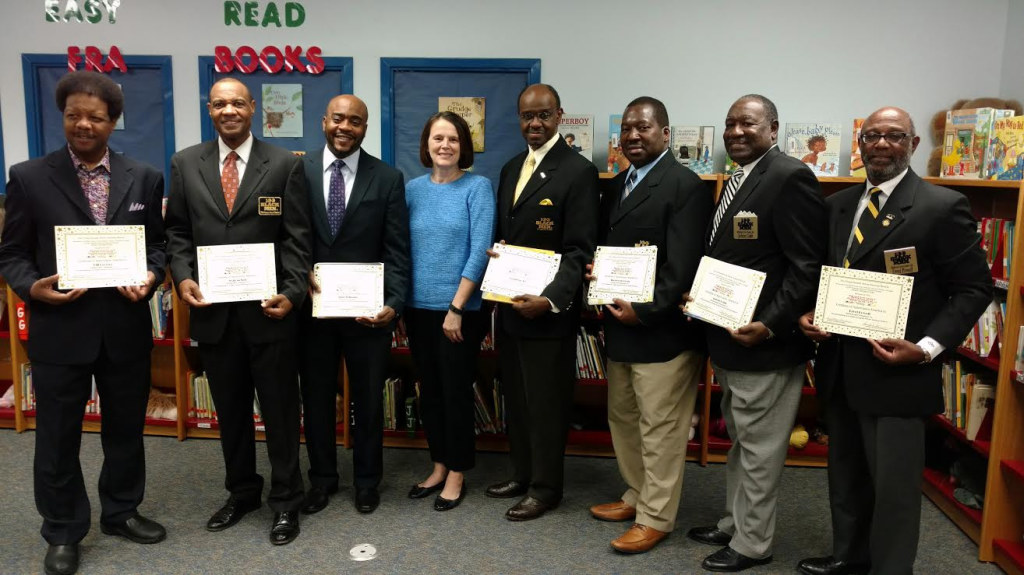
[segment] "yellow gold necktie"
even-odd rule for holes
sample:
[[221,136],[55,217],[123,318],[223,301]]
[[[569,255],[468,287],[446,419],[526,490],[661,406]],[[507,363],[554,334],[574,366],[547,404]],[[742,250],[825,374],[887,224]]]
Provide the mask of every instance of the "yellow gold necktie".
[[844,258],[844,267],[849,269],[850,265],[849,258],[864,241],[864,233],[861,231],[869,229],[871,223],[875,221],[880,213],[880,195],[882,190],[878,187],[874,187],[869,190],[869,200],[854,230],[854,240],[850,245],[846,258]]
[[531,150],[521,170],[514,194],[513,205],[518,202],[519,197],[533,173],[536,163],[536,161],[533,153]]

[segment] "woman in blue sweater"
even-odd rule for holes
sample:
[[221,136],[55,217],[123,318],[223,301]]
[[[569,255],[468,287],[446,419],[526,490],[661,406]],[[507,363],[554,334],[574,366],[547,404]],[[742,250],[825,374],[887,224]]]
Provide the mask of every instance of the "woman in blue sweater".
[[434,503],[435,510],[446,511],[460,504],[465,494],[464,473],[475,464],[474,399],[472,388],[480,345],[490,323],[481,308],[481,295],[477,288],[483,276],[488,260],[486,251],[491,245],[495,220],[495,197],[489,179],[465,172],[473,164],[473,149],[469,127],[463,118],[451,112],[438,112],[427,121],[420,139],[420,160],[432,173],[411,180],[406,186],[406,200],[409,208],[412,270],[411,294],[406,303],[405,320],[412,354],[420,382],[420,409],[434,467],[430,476],[410,489],[409,498],[422,498],[439,491]]

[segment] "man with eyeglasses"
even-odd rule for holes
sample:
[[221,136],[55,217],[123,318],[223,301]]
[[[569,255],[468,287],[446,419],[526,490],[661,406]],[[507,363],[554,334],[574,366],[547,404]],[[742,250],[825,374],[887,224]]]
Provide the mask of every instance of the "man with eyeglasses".
[[887,107],[872,113],[861,127],[860,146],[868,180],[827,198],[829,232],[827,265],[878,272],[905,273],[915,277],[904,339],[875,340],[829,334],[813,325],[813,310],[800,318],[800,329],[819,344],[816,381],[830,435],[828,470],[833,532],[833,555],[802,560],[797,569],[807,575],[831,575],[865,573],[912,573],[918,545],[926,418],[943,410],[939,355],[961,342],[992,298],[992,282],[969,203],[961,193],[922,181],[908,165],[920,139],[908,114],[899,108]]
[[512,478],[486,488],[489,497],[522,499],[508,510],[505,517],[513,522],[536,519],[560,503],[563,487],[563,461],[575,380],[576,338],[585,265],[591,261],[596,244],[599,183],[596,167],[569,147],[557,132],[562,112],[559,95],[552,86],[537,83],[522,90],[518,102],[520,128],[528,147],[502,167],[499,181],[497,238],[508,244],[552,251],[562,255],[558,273],[541,294],[524,294],[513,298],[511,304],[499,304],[497,342],[501,377],[503,381],[513,473]]

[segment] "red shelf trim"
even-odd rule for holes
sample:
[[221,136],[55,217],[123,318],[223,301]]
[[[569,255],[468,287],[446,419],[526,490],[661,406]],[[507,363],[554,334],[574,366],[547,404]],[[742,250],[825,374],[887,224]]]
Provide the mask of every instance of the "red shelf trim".
[[937,489],[941,494],[945,498],[956,506],[958,510],[974,523],[980,526],[983,511],[970,508],[962,504],[954,498],[953,493],[954,487],[948,480],[948,476],[939,471],[925,467],[923,479]]
[[0,419],[15,419],[15,411],[13,407],[9,408],[0,408]]
[[957,351],[960,355],[994,371],[998,371],[999,367],[999,357],[982,357],[973,351],[963,347],[958,347]]
[[588,386],[607,386],[608,384],[607,379],[585,378],[578,378],[577,380],[578,384]]
[[1020,570],[1024,570],[1024,543],[1017,541],[1002,539],[994,539],[993,545],[997,551],[1000,551],[1007,556],[1012,563]]
[[990,441],[984,440],[978,440],[972,441],[968,439],[964,431],[958,428],[941,414],[936,414],[932,416],[932,420],[938,424],[954,437],[963,443],[969,446],[983,456],[988,457],[990,450]]
[[1014,460],[1000,460],[1000,467],[1015,477],[1019,482],[1024,483],[1024,461]]

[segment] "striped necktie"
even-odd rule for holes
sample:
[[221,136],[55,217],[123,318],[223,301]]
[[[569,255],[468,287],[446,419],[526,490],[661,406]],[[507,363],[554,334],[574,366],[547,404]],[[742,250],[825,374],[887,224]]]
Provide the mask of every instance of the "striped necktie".
[[849,258],[855,253],[857,248],[864,243],[864,233],[871,229],[872,225],[877,219],[880,213],[880,198],[882,190],[878,187],[874,187],[869,190],[869,200],[857,224],[854,229],[854,237],[847,250],[847,254],[843,262],[845,268],[850,268],[850,262]]
[[723,193],[714,216],[712,229],[710,239],[714,240],[718,227],[737,191],[742,184],[744,173],[742,168],[738,168],[730,178],[726,188]]
[[634,188],[637,182],[638,176],[638,171],[634,168],[627,177],[625,182],[620,201],[620,205],[623,201],[624,202]]

